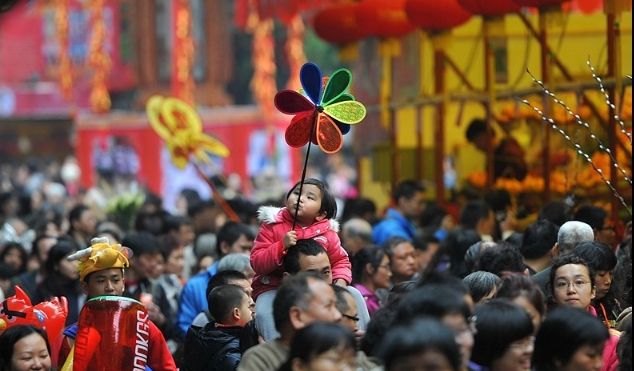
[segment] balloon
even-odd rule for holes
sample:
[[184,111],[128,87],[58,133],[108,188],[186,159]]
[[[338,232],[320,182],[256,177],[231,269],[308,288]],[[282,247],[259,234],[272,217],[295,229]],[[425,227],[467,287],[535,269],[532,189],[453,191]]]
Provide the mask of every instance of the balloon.
[[134,299],[112,296],[103,296],[89,300],[82,309],[78,323],[77,334],[74,347],[74,351],[70,356],[74,357],[72,364],[73,371],[108,371],[115,370],[128,371],[145,370],[148,354],[149,332],[149,322],[147,310],[144,305]]
[[42,328],[46,331],[49,343],[53,344],[61,333],[68,314],[68,304],[65,297],[55,298],[50,301],[46,301],[33,306],[30,299],[26,294],[19,286],[15,286],[16,295],[6,298],[0,305],[0,333],[6,329],[18,325],[25,325],[30,324]]

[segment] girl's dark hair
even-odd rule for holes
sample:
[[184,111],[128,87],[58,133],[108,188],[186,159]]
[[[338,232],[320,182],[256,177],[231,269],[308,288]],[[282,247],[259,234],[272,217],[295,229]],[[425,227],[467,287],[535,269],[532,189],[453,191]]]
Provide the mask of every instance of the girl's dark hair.
[[476,271],[466,276],[463,281],[468,287],[471,295],[473,299],[474,303],[478,303],[485,297],[493,290],[497,287],[501,280],[498,276],[492,273],[483,271]]
[[550,312],[540,327],[536,337],[534,352],[532,358],[532,363],[535,369],[542,371],[554,371],[567,364],[575,352],[583,346],[603,344],[609,337],[608,329],[603,323],[591,314],[583,309],[569,306],[561,306]]
[[471,315],[471,310],[462,293],[457,290],[452,289],[450,286],[442,284],[429,284],[414,290],[400,300],[397,311],[396,321],[400,323],[407,321],[419,316],[430,316],[439,319],[447,315],[454,314],[460,314],[467,320]]
[[606,245],[596,241],[592,241],[579,244],[573,249],[572,254],[581,257],[595,272],[600,271],[610,271],[614,269],[617,263],[617,259],[615,253]]
[[494,298],[507,298],[512,300],[518,297],[524,297],[528,302],[532,304],[543,319],[546,312],[546,304],[544,296],[538,283],[534,278],[523,274],[516,273],[514,274],[510,274],[502,278]]
[[0,370],[5,370],[10,367],[14,349],[14,345],[23,338],[35,333],[40,335],[45,341],[49,355],[51,355],[51,351],[46,332],[44,330],[33,325],[17,325],[9,328],[0,335]]
[[376,271],[381,264],[383,259],[387,254],[383,249],[375,245],[371,245],[363,248],[356,253],[352,258],[352,276],[353,282],[357,283],[361,283],[362,278],[365,273],[365,268],[367,264],[371,264],[371,265]]
[[12,250],[17,250],[21,256],[22,262],[21,266],[17,268],[16,276],[26,271],[27,266],[28,262],[28,255],[24,247],[20,243],[16,242],[7,242],[4,247],[0,253],[0,262],[3,262],[6,256]]
[[77,246],[74,242],[67,240],[58,240],[58,242],[54,245],[53,245],[49,251],[47,259],[44,265],[45,272],[50,276],[56,274],[56,268],[61,260],[65,258],[68,255],[77,251]]
[[304,363],[308,363],[316,357],[331,350],[349,350],[354,353],[356,350],[356,345],[353,333],[348,329],[338,324],[318,322],[315,322],[299,330],[295,335],[291,343],[289,355],[287,361],[278,370],[283,371],[292,370],[291,364],[294,359],[299,359]]
[[[329,190],[328,186],[323,182],[317,179],[313,178],[309,178],[304,180],[303,185],[314,185],[322,192],[321,207],[318,213],[326,212],[326,216],[325,219],[332,219],[336,217],[337,211],[337,206],[335,198]],[[294,190],[300,186],[301,181],[295,184],[288,192],[285,199],[288,199]]]
[[531,319],[525,309],[505,299],[494,299],[489,302],[477,305],[475,309],[476,325],[477,331],[474,336],[474,345],[471,360],[480,365],[490,368],[493,361],[503,356],[512,343],[531,335],[533,332],[533,325]]
[[432,351],[438,352],[444,355],[451,366],[453,371],[460,371],[461,363],[460,349],[455,340],[455,336],[452,330],[435,319],[427,317],[420,317],[407,324],[398,325],[389,330],[381,343],[379,356],[383,362],[386,370],[389,371],[395,362],[403,358],[417,355],[425,352]]

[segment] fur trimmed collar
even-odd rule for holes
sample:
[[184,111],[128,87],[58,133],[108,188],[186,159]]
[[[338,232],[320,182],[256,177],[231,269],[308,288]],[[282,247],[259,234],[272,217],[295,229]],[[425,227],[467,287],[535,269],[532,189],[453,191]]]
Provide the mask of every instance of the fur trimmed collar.
[[[258,219],[261,223],[274,224],[281,222],[282,220],[281,216],[278,216],[280,212],[283,208],[272,206],[262,206],[257,210],[257,215]],[[339,233],[340,228],[340,223],[335,219],[328,219],[332,231]]]

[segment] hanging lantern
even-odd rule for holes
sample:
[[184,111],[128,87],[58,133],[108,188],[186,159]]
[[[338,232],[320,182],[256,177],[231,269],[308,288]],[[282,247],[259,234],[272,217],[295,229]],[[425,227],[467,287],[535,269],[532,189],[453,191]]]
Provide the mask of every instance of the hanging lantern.
[[521,6],[511,0],[458,0],[459,4],[465,9],[474,15],[487,16],[500,16],[509,13],[519,12],[521,10]]
[[577,0],[576,3],[578,10],[582,12],[580,13],[586,14],[590,14],[598,12],[602,10],[602,8],[603,0]]
[[359,41],[364,38],[366,34],[363,27],[359,24],[356,12],[359,3],[340,3],[325,8],[317,13],[313,19],[313,27],[317,35],[322,39],[330,43],[338,45],[343,45]]
[[512,0],[516,3],[524,7],[535,7],[541,9],[561,6],[564,3],[571,0]]
[[405,11],[405,4],[406,0],[364,0],[359,3],[357,10],[357,16],[360,24],[362,24],[368,35],[384,38],[397,38],[402,37],[414,31],[415,27],[409,20]]
[[405,3],[405,10],[410,21],[414,25],[428,31],[438,31],[447,30],[460,25],[468,21],[472,15],[466,10],[455,0],[407,0]]

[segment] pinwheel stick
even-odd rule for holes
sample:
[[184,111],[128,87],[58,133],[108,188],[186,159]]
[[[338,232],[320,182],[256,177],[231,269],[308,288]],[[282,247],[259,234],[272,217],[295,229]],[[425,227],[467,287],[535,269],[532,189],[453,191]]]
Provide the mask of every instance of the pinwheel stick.
[[237,222],[241,222],[241,220],[232,208],[220,194],[213,183],[202,171],[196,162],[192,162],[193,165],[200,177],[205,180],[210,187],[212,191],[212,196],[215,201],[220,205],[223,210],[231,220]]
[[292,229],[290,230],[294,230],[296,225],[299,206],[302,194],[303,185],[305,180],[307,168],[308,160],[310,152],[312,142],[314,138],[317,121],[319,117],[319,109],[322,107],[316,107],[313,114],[313,118],[311,127],[310,132],[310,138],[309,140],[301,177],[299,185],[299,197],[298,197],[294,215]]

